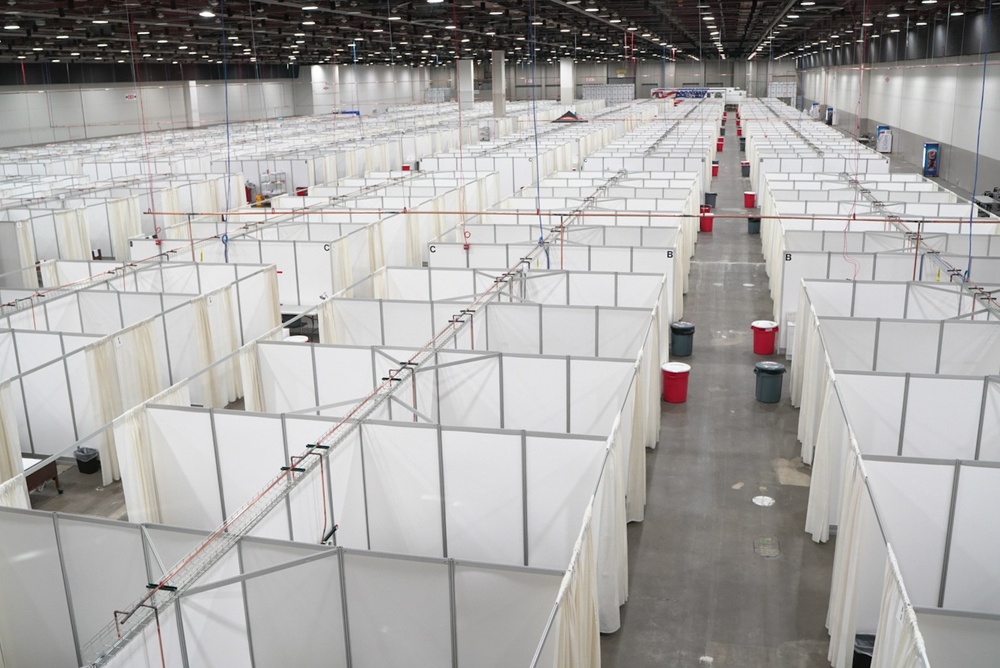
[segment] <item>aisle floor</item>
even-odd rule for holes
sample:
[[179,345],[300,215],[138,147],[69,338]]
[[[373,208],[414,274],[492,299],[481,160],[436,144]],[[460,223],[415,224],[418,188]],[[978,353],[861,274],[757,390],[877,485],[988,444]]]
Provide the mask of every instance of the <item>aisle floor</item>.
[[[718,216],[711,234],[699,234],[683,318],[696,324],[693,355],[679,360],[692,365],[687,403],[662,405],[660,445],[647,453],[647,504],[644,522],[628,525],[630,599],[622,610],[622,628],[602,637],[602,663],[605,667],[636,668],[644,666],[736,668],[827,668],[828,635],[825,626],[834,544],[815,545],[803,530],[810,473],[802,466],[796,433],[798,413],[789,403],[787,373],[780,404],[756,403],[754,364],[767,358],[791,365],[782,355],[766,358],[752,354],[751,321],[773,317],[759,235],[749,235],[742,195],[748,181],[741,178],[739,145],[734,136],[720,155],[720,173],[711,186],[718,192]],[[755,495],[775,499],[769,508],[753,504]]]

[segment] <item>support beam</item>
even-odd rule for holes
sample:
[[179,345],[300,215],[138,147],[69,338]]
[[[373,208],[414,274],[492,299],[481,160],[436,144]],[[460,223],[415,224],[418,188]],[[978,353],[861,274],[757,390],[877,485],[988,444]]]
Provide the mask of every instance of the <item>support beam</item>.
[[456,86],[458,94],[457,98],[462,107],[470,107],[474,102],[474,78],[473,61],[470,59],[461,59],[456,62]]
[[560,102],[568,108],[572,106],[574,102],[575,84],[575,61],[571,58],[560,58]]
[[505,117],[506,85],[505,50],[494,50],[492,53],[492,84],[493,116],[497,118]]

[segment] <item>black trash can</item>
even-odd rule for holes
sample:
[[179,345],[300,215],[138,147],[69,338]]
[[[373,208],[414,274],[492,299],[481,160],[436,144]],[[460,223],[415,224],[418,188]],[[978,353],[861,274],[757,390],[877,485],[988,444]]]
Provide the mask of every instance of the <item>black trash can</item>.
[[750,161],[741,161],[741,176],[745,178],[750,177]]
[[692,355],[693,343],[693,337],[695,330],[695,324],[683,321],[679,321],[671,324],[670,353],[676,357],[684,357]]
[[705,192],[705,205],[710,207],[715,208],[717,200],[717,193],[713,192]]
[[726,133],[725,132],[726,128],[724,126],[724,122],[721,128],[720,126],[720,132],[719,136],[722,137],[724,137]]
[[870,634],[856,634],[855,639],[854,650],[852,664],[852,668],[870,668],[873,659],[875,636]]
[[740,152],[745,152],[746,148],[746,137],[739,137],[739,144],[740,142],[739,148]]
[[748,234],[760,234],[761,217],[748,217]]
[[756,400],[761,403],[778,403],[781,397],[782,377],[786,370],[784,365],[778,362],[764,361],[756,364],[754,371],[756,378]]
[[86,474],[91,474],[99,471],[101,467],[98,450],[88,447],[79,447],[73,452],[80,472]]

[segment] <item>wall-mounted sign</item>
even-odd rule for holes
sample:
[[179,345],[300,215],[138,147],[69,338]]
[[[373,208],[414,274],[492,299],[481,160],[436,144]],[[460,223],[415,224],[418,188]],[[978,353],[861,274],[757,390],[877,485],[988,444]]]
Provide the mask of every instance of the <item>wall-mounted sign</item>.
[[129,93],[125,95],[125,100],[129,101],[133,101],[137,99],[137,95],[134,93]]

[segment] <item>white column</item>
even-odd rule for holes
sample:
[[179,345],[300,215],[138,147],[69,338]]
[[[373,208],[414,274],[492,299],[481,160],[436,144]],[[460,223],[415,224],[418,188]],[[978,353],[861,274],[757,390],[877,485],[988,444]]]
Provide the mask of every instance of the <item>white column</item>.
[[500,118],[505,116],[506,78],[506,70],[505,51],[501,50],[494,50],[492,53],[492,83],[493,117]]
[[471,106],[474,102],[474,80],[473,61],[470,59],[461,59],[456,61],[456,85],[458,92],[458,100],[463,107]]
[[562,58],[560,61],[560,102],[568,107],[572,106],[574,102],[575,84],[575,61],[571,58]]

